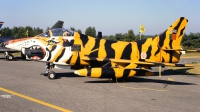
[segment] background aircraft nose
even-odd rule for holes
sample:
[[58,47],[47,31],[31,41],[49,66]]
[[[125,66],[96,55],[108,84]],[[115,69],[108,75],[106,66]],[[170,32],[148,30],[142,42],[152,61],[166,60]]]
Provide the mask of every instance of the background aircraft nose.
[[9,44],[9,40],[4,42],[3,41],[4,45],[8,45]]
[[11,37],[7,37],[1,36],[0,39],[0,47],[5,47],[5,43],[6,45],[9,41],[10,40],[14,39]]
[[9,47],[9,44],[10,40],[6,41],[2,43],[3,45],[3,47]]

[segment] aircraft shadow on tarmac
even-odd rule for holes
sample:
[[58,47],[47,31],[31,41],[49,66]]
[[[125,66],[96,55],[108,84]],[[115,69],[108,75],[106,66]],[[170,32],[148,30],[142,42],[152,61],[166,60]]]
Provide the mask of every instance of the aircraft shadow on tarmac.
[[[158,79],[151,79],[139,77],[130,77],[132,78],[128,78],[123,81],[117,81],[120,83],[158,83],[170,85],[196,85],[198,84],[192,83],[183,82],[175,81],[166,80]],[[103,80],[89,81],[84,82],[86,83],[111,83],[107,80],[101,79]],[[117,83],[115,81],[112,83]]]
[[[181,82],[177,81],[163,80],[162,78],[160,79],[150,79],[138,76],[135,77],[127,78],[123,81],[118,80],[119,83],[158,83],[172,85],[198,85],[194,83]],[[66,73],[56,73],[57,77],[56,79],[59,79],[63,77],[70,78],[82,77],[84,76],[79,76],[73,73],[73,72],[70,72]],[[85,83],[112,83],[108,81],[108,79],[97,79],[99,80],[89,81],[85,81]],[[47,74],[43,73],[40,75],[43,75],[47,77]],[[113,83],[116,83],[115,80]],[[159,76],[154,75],[157,77]],[[152,77],[151,75],[150,77]]]
[[[121,81],[120,80],[117,82],[124,83],[131,83],[129,82],[136,83],[157,83],[176,85],[198,85],[194,83],[180,82],[175,80],[173,81],[160,79],[154,78],[156,79],[151,79],[139,76],[135,76],[137,77],[126,78],[125,80]],[[162,72],[162,76],[171,76],[186,75],[188,74],[187,71],[188,70],[193,68],[180,68],[182,69],[175,70],[169,69],[165,71]],[[111,83],[107,80],[101,79],[103,80],[89,81],[84,82],[86,83]],[[157,72],[155,72],[155,75],[149,77],[158,77],[159,75],[159,73]],[[187,76],[195,76],[198,74],[190,74]],[[116,82],[115,80],[114,82]]]
[[[158,79],[151,79],[145,78],[138,76],[134,77],[128,78],[123,81],[117,81],[120,83],[158,83],[172,85],[196,85],[198,84],[192,83],[183,82],[175,81],[166,80]],[[59,78],[65,77],[70,78],[68,77],[74,78],[78,77],[82,77],[84,76],[79,76],[73,73],[73,72],[70,72],[66,73],[56,73],[57,77],[56,79],[61,79]],[[109,79],[97,79],[99,80],[89,81],[85,81],[85,83],[112,83],[107,80]],[[43,73],[40,75],[43,75],[47,77],[47,74]],[[114,83],[116,83],[115,81]]]

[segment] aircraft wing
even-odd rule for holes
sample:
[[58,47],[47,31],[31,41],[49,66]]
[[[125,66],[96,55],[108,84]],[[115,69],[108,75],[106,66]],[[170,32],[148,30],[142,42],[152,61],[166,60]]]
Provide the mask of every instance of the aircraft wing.
[[106,58],[102,58],[88,57],[85,57],[81,58],[81,60],[88,61],[92,60],[99,61],[106,61],[120,65],[121,65],[126,69],[134,69],[137,67],[134,65],[145,66],[154,67],[159,66],[166,67],[164,66],[179,67],[193,67],[193,65],[187,64],[171,63],[156,62],[148,59],[134,60],[136,61],[132,60],[134,61],[123,59],[118,59]]

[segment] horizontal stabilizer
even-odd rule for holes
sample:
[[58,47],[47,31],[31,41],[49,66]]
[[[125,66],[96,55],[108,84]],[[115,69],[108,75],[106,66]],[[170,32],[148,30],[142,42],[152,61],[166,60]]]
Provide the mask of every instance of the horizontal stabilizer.
[[163,49],[161,50],[168,51],[184,51],[186,50],[178,49]]
[[175,64],[169,63],[165,63],[165,66],[178,67],[193,67],[193,65],[187,64]]
[[196,50],[184,50],[187,52],[200,52],[200,49]]
[[168,51],[180,51],[193,52],[200,52],[200,49],[194,50],[189,50],[177,49],[163,49],[161,50]]

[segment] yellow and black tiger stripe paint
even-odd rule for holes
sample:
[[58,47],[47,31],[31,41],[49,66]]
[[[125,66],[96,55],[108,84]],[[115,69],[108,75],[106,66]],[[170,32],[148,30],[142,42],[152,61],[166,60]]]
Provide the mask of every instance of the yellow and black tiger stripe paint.
[[[82,50],[80,53],[80,58],[85,56],[86,53],[88,57],[104,58],[107,59],[111,58],[116,59],[125,59],[133,61],[137,61],[141,59],[141,53],[145,53],[146,57],[144,58],[157,62],[176,63],[178,62],[180,58],[181,52],[174,49],[181,49],[181,45],[180,44],[186,28],[188,21],[186,18],[182,17],[176,21],[165,31],[160,35],[153,38],[149,38],[142,40],[141,40],[134,42],[128,42],[114,41],[98,39],[95,39],[89,36],[87,36],[80,34],[75,33],[75,39],[74,44],[81,44],[82,48]],[[83,76],[88,76],[98,78],[104,78],[115,77],[119,78],[133,76],[141,73],[148,76],[153,75],[152,73],[145,70],[140,70],[117,68],[105,68],[99,67],[97,68],[92,68],[77,70],[76,73]],[[91,52],[92,51],[96,49],[98,49],[97,51]],[[169,50],[162,50],[164,49],[171,49]],[[92,59],[89,61],[91,62],[94,60]],[[135,67],[139,67],[136,64]],[[145,66],[139,65],[143,67]]]

